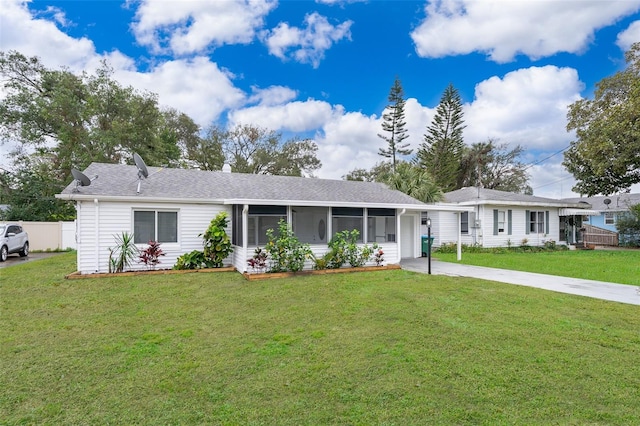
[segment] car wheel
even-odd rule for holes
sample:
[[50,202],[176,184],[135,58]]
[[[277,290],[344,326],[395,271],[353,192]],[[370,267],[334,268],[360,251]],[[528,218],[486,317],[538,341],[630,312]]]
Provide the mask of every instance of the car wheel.
[[8,250],[7,246],[2,246],[0,249],[0,262],[5,262],[8,256]]
[[23,247],[23,248],[19,253],[19,254],[21,257],[25,257],[28,256],[29,252],[29,244],[30,243],[26,242]]

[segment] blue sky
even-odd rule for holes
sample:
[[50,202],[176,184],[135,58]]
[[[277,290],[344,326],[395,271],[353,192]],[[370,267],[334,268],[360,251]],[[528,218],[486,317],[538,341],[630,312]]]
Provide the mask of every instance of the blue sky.
[[[50,68],[66,67],[77,72],[94,70],[102,59],[108,59],[120,83],[159,94],[160,103],[187,113],[205,129],[212,124],[253,124],[317,141],[323,166],[315,176],[337,179],[356,167],[369,168],[382,159],[377,153],[384,143],[377,135],[388,92],[396,76],[401,79],[407,100],[406,113],[411,146],[416,150],[446,86],[451,83],[459,90],[464,104],[466,144],[492,139],[511,146],[520,145],[527,149],[523,161],[536,164],[530,168],[533,191],[538,196],[571,197],[572,177],[561,167],[562,154],[551,155],[567,147],[573,136],[565,131],[567,106],[581,98],[592,98],[595,83],[624,67],[624,51],[640,37],[640,0],[611,1],[543,0],[342,1],[338,0],[297,1],[157,0],[127,1],[33,1],[3,0],[0,15],[0,48],[37,56]],[[6,143],[0,150],[4,157],[10,148]]]

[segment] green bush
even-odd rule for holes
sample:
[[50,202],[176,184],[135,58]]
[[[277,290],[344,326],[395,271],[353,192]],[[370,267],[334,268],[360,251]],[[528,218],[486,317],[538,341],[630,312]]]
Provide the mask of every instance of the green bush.
[[215,267],[214,263],[211,259],[206,257],[202,251],[195,250],[193,251],[182,255],[178,258],[176,263],[172,269],[179,270],[199,269],[206,268],[211,268]]
[[223,262],[233,251],[231,241],[226,231],[228,220],[226,212],[220,212],[215,218],[211,220],[210,225],[204,233],[199,235],[203,237],[204,247],[203,253],[205,257],[210,260],[213,268],[219,268],[223,266]]
[[[510,240],[507,241],[507,246],[484,248],[477,244],[473,245],[462,244],[461,247],[463,253],[488,253],[499,254],[519,252],[531,252],[531,253],[547,251],[564,251],[569,249],[566,245],[558,245],[555,241],[551,240],[545,241],[543,246],[532,246],[528,245],[528,240],[524,239],[521,246],[515,247],[512,246]],[[453,242],[444,243],[439,247],[434,250],[434,252],[450,254],[451,253],[457,253],[457,244]]]
[[346,263],[353,267],[360,267],[365,265],[371,258],[378,245],[374,244],[371,248],[368,245],[360,246],[357,242],[359,231],[355,229],[351,231],[346,230],[336,233],[329,243],[330,251],[325,255],[327,262],[327,267],[331,269],[336,269],[341,267]]
[[280,219],[278,232],[277,236],[272,228],[266,231],[268,242],[265,247],[266,252],[269,260],[269,272],[294,272],[301,271],[304,267],[306,259],[311,258],[312,254],[309,244],[302,244],[289,227],[286,221]]

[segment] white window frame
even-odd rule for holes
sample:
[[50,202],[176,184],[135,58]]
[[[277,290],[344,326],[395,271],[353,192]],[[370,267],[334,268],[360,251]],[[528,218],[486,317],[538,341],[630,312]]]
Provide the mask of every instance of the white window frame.
[[507,218],[506,211],[500,210],[498,210],[498,222],[497,220],[498,226],[498,233],[503,235],[506,231],[506,223]]
[[604,215],[604,221],[605,225],[615,225],[616,218],[614,212],[605,212]]
[[[529,231],[530,234],[545,234],[545,211],[541,210],[540,211],[536,210],[530,210],[529,213],[529,217],[527,218]],[[536,220],[532,220],[532,215],[535,215]]]
[[[136,228],[136,213],[140,212],[153,213],[154,215],[154,224],[153,237],[150,241],[157,241],[162,244],[178,244],[180,240],[180,229],[179,225],[180,221],[180,214],[178,209],[157,209],[135,208],[132,211],[132,217],[134,244],[139,245],[147,244],[150,240],[143,241],[139,239],[135,230]],[[158,239],[158,213],[175,213],[175,241],[163,241]]]

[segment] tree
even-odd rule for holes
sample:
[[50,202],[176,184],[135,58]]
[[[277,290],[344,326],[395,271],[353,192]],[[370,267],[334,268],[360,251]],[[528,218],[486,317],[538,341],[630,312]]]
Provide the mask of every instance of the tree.
[[414,198],[426,203],[431,203],[443,200],[443,194],[441,190],[427,171],[415,165],[408,162],[400,162],[397,167],[396,172],[388,176],[385,182],[389,187],[400,191]]
[[440,201],[444,198],[442,192],[427,172],[416,165],[405,161],[397,161],[395,173],[391,168],[391,164],[387,162],[383,162],[377,163],[371,170],[361,169],[355,169],[348,173],[343,179],[350,180],[378,182],[383,183],[393,189],[398,190],[423,202],[435,202]]
[[426,169],[433,178],[438,186],[445,192],[453,190],[456,186],[464,147],[463,134],[464,125],[462,105],[458,91],[450,84],[444,91],[432,122],[427,128],[427,132],[424,136],[424,142],[420,144],[415,161],[422,167]]
[[[180,166],[181,151],[198,136],[198,127],[189,117],[174,110],[163,110],[159,108],[156,94],[139,92],[130,87],[123,87],[113,79],[113,71],[104,61],[95,74],[84,73],[76,75],[66,69],[50,70],[43,66],[37,57],[28,58],[18,52],[0,52],[0,76],[5,95],[0,101],[0,137],[3,142],[10,141],[18,146],[12,154],[14,172],[11,183],[5,190],[16,194],[8,195],[12,200],[11,211],[27,215],[20,218],[40,216],[47,209],[19,203],[28,203],[19,192],[35,187],[40,187],[42,199],[52,199],[71,179],[71,168],[84,169],[92,162],[131,163],[134,151],[140,154],[150,166]],[[61,211],[50,212],[50,216],[68,216],[67,207],[54,203]],[[46,173],[47,185],[37,184],[45,177],[36,177],[39,172]]]
[[635,205],[629,206],[629,212],[619,217],[616,223],[616,227],[621,237],[621,242],[627,245],[640,246],[640,203]]
[[187,164],[191,167],[211,171],[221,170],[225,162],[225,155],[223,151],[223,146],[224,142],[228,136],[228,132],[217,126],[212,126],[207,131],[205,137],[199,138],[189,139],[185,147],[185,155]]
[[36,155],[21,158],[14,172],[3,172],[0,181],[0,188],[2,202],[9,205],[8,211],[2,212],[1,220],[12,221],[50,221],[69,220],[75,218],[75,208],[73,203],[56,199],[54,195],[62,190],[64,186],[63,182],[58,181],[50,168],[52,163]]
[[573,188],[576,192],[590,196],[598,194],[608,195],[629,190],[632,185],[640,181],[640,42],[635,42],[625,56],[627,68],[597,83],[593,100],[582,99],[569,106],[567,131],[575,130],[576,138],[565,153],[563,164],[575,178],[577,182]]
[[[0,102],[0,136],[4,140],[10,140],[30,149],[37,149],[50,155],[53,167],[61,180],[69,181],[71,167],[82,169],[92,162],[131,162],[132,153],[136,152],[142,156],[149,165],[169,166],[178,164],[181,153],[178,145],[181,133],[189,132],[193,135],[194,124],[187,117],[172,110],[164,111],[159,108],[156,95],[148,92],[139,92],[130,87],[123,87],[112,78],[113,71],[105,61],[93,76],[86,73],[76,75],[67,70],[50,70],[44,67],[36,57],[28,58],[17,52],[0,52],[0,74],[6,95]],[[179,128],[187,125],[187,130]]]
[[310,174],[322,166],[316,155],[318,148],[314,141],[294,138],[281,143],[282,135],[274,131],[251,125],[238,125],[230,130],[224,130],[218,127],[212,127],[209,131],[206,139],[202,142],[214,160],[208,170],[217,169],[218,161],[226,159],[234,172],[243,173],[300,176]]
[[464,187],[479,186],[485,188],[517,193],[532,194],[532,189],[528,184],[527,166],[518,160],[524,149],[519,145],[509,151],[507,144],[497,144],[491,139],[486,142],[475,143],[470,147],[465,147],[461,160],[457,185],[457,189]]
[[392,168],[392,164],[383,160],[382,162],[377,163],[369,170],[362,168],[357,168],[352,170],[342,177],[343,180],[377,182],[382,182],[393,173]]
[[384,110],[388,111],[383,114],[382,130],[387,134],[378,134],[379,137],[386,141],[388,145],[386,149],[380,148],[378,154],[384,157],[392,159],[392,169],[395,173],[397,158],[398,155],[410,155],[413,149],[408,149],[409,143],[402,142],[410,136],[406,134],[405,124],[406,126],[404,107],[405,106],[404,93],[400,80],[396,78],[388,96],[389,103]]

